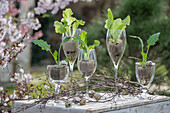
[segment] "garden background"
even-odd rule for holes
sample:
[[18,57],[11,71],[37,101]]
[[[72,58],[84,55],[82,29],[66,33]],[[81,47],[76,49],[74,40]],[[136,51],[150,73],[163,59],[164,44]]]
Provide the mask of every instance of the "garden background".
[[[136,60],[133,57],[141,58],[141,47],[140,42],[134,39],[129,37],[129,35],[135,35],[140,37],[146,42],[149,36],[152,34],[159,32],[161,33],[159,40],[157,44],[151,48],[148,59],[156,63],[156,69],[155,76],[161,79],[166,79],[168,83],[162,82],[152,82],[154,83],[164,85],[165,89],[169,88],[170,84],[170,45],[170,0],[110,0],[99,0],[97,1],[95,0],[91,2],[84,2],[72,3],[66,7],[70,7],[74,12],[74,16],[85,21],[86,21],[86,25],[82,29],[87,31],[88,44],[92,44],[94,39],[100,40],[101,44],[100,46],[96,48],[98,66],[97,68],[107,72],[107,68],[113,67],[111,68],[114,70],[111,60],[108,54],[105,41],[106,37],[106,30],[104,27],[105,21],[107,17],[107,9],[111,8],[112,11],[115,18],[119,17],[124,18],[128,15],[132,16],[131,17],[131,24],[126,28],[127,38],[127,46],[121,64],[123,64],[123,68],[127,68],[128,73],[133,81],[137,81],[135,75],[135,64]],[[60,10],[56,16],[52,15],[48,18],[39,19],[42,24],[42,30],[44,34],[41,39],[45,40],[52,45],[52,50],[58,50],[59,46],[61,42],[61,35],[56,34],[53,24],[55,20],[61,20],[62,10]],[[32,55],[31,68],[31,72],[34,76],[38,76],[42,74],[46,69],[46,65],[51,64],[55,64],[52,57],[47,52],[43,51],[38,47],[32,44]],[[77,69],[77,64],[75,62],[74,73],[79,73]],[[169,96],[169,93],[165,91],[161,91],[158,93],[163,93]],[[61,59],[66,59],[62,50]]]
[[[170,0],[93,0],[90,2],[84,2],[83,0],[75,3],[71,2],[70,3],[66,8],[71,8],[74,14],[73,16],[80,20],[83,20],[87,23],[80,29],[87,31],[88,44],[93,44],[93,40],[98,40],[102,43],[96,48],[97,58],[97,69],[95,74],[104,74],[110,76],[114,76],[109,70],[114,70],[114,68],[106,48],[106,34],[107,30],[104,28],[105,22],[107,18],[107,9],[109,8],[113,11],[114,18],[124,18],[129,14],[131,18],[131,24],[126,28],[127,46],[122,60],[120,64],[120,70],[128,74],[131,80],[137,82],[135,74],[135,66],[136,58],[141,58],[141,46],[139,41],[129,37],[131,35],[135,35],[141,37],[145,43],[146,46],[146,42],[149,36],[155,33],[160,32],[160,36],[159,40],[156,45],[151,47],[149,54],[148,59],[156,63],[156,69],[154,81],[152,82],[153,86],[151,89],[156,94],[160,94],[170,96],[170,61]],[[32,83],[36,86],[37,85],[46,81],[42,80],[46,78],[45,73],[47,70],[47,65],[56,64],[49,52],[43,51],[37,46],[29,42],[29,46],[30,50],[25,49],[24,51],[32,51],[26,53],[27,58],[22,56],[23,61],[28,61],[26,66],[22,61],[18,63],[24,68],[26,73],[30,72],[34,79]],[[38,15],[35,16],[40,19],[41,26],[40,30],[42,30],[37,37],[46,41],[51,45],[52,51],[58,50],[61,42],[61,35],[55,33],[54,21],[60,21],[62,17],[62,13],[65,8],[58,10],[57,14],[53,14],[49,11],[42,16]],[[2,87],[13,90],[5,91],[14,93],[15,86],[8,85],[9,83],[5,84],[0,80],[0,92]],[[77,67],[77,63],[75,63],[74,70],[74,76],[82,77],[78,71]],[[61,51],[61,59],[66,59],[62,49]],[[16,68],[13,68],[12,72],[14,73],[20,71]],[[17,65],[16,61],[12,61],[14,67],[18,66]],[[158,87],[156,86],[160,86],[161,88],[155,91],[153,89]],[[16,6],[18,9],[21,4],[17,2]],[[31,31],[31,35],[37,32],[35,31]],[[40,0],[36,0],[35,7],[37,7],[36,3]],[[17,0],[20,1],[28,1],[26,0]],[[41,37],[42,33],[44,35]],[[18,18],[18,15],[15,17]]]

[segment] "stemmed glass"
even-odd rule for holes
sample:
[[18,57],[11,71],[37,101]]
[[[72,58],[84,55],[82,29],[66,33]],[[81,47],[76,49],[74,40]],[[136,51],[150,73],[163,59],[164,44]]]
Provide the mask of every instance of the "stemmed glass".
[[[107,34],[106,39],[107,49],[112,61],[114,65],[115,71],[115,78],[117,78],[117,74],[118,66],[120,62],[120,61],[123,56],[126,46],[126,34],[125,30],[123,30],[117,42],[118,43],[114,43],[114,38],[109,34],[111,34],[110,32],[112,31],[108,30],[107,29]],[[113,42],[110,41],[112,40]]]
[[[74,42],[73,40],[69,40],[69,41],[63,44],[63,48],[65,56],[69,59],[69,63],[71,75],[71,90],[72,88],[72,87],[73,83],[72,85],[73,79],[73,70],[74,64],[77,58],[78,54],[78,42]],[[72,36],[70,37],[72,37],[77,36],[79,37],[80,32],[81,34],[81,29],[77,29],[75,34],[74,35],[74,36],[73,35],[73,30],[71,30],[71,32]],[[67,33],[63,33],[62,36],[62,40],[63,40],[67,37],[68,37]]]
[[69,71],[69,67],[66,65],[59,65],[61,66],[55,65],[47,65],[47,68],[49,76],[48,79],[49,77],[49,82],[50,80],[53,84],[54,82],[55,88],[55,94],[59,94],[60,84],[61,83],[66,81],[68,77]]
[[153,80],[155,73],[155,63],[154,63],[150,61],[148,62],[147,63],[146,67],[142,67],[142,66],[138,61],[135,65],[136,69],[136,77],[139,83],[142,87],[142,91],[141,96],[143,98],[147,98],[149,96],[147,92],[148,88]]
[[[108,29],[107,31],[106,40],[107,49],[110,57],[111,57],[111,59],[114,65],[115,73],[115,85],[117,82],[116,83],[117,76],[118,72],[117,74],[119,64],[121,59],[122,58],[126,47],[126,42],[127,44],[126,39],[126,32],[127,31],[123,30],[120,36],[117,41],[117,42],[116,44],[114,38],[111,34],[111,30]],[[116,91],[115,91],[117,94],[117,90],[118,90],[116,86]],[[116,102],[116,97],[115,100]]]
[[90,97],[88,95],[88,80],[94,73],[97,67],[97,61],[96,56],[95,49],[89,50],[87,53],[85,52],[81,49],[80,48],[78,56],[78,60],[77,64],[79,72],[80,72],[85,79],[86,85],[86,97]]

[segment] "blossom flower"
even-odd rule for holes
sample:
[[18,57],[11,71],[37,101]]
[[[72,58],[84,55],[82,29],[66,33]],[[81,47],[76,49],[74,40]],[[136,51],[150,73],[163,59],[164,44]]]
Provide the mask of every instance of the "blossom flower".
[[4,90],[3,89],[3,87],[0,87],[0,91]]
[[59,10],[59,9],[63,9],[67,7],[66,6],[70,4],[70,2],[77,3],[75,2],[82,1],[90,2],[93,0],[54,0],[56,1],[50,0],[40,0],[37,2],[37,6],[38,7],[34,8],[35,14],[40,15],[46,13],[47,11],[51,11],[52,14],[56,14]]
[[20,2],[24,2],[29,0],[17,0]]
[[10,5],[9,7],[9,11],[12,17],[13,16],[14,16],[18,14],[19,12],[19,10],[18,9],[13,6],[15,5]]
[[47,89],[49,88],[49,86],[45,84],[44,83],[44,88]]
[[5,15],[9,10],[8,6],[9,8],[9,2],[6,0],[1,0],[0,3],[0,16],[3,15]]
[[20,68],[20,71],[23,75],[24,71],[23,68]]
[[35,7],[37,8],[34,8],[36,14],[38,15],[43,14],[47,12],[46,10],[40,7]]

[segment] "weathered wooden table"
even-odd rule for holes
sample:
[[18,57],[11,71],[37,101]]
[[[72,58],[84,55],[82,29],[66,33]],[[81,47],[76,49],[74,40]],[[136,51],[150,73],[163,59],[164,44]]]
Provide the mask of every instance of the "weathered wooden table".
[[[170,97],[160,96],[152,96],[152,100],[147,99],[143,99],[145,100],[136,97],[129,99],[122,99],[117,101],[116,106],[114,102],[98,103],[89,103],[83,106],[75,104],[70,108],[65,108],[65,106],[64,104],[56,105],[46,105],[45,109],[44,107],[43,109],[42,105],[37,105],[24,111],[20,112],[21,113],[60,113],[96,113],[100,112],[111,113],[170,113]],[[16,112],[18,106],[20,106],[24,104],[30,103],[33,101],[15,101],[13,104],[13,108],[12,112]]]

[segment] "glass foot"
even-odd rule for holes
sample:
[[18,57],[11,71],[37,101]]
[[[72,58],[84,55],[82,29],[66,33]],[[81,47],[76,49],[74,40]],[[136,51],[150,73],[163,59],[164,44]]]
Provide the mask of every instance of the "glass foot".
[[141,99],[146,99],[150,100],[155,96],[151,95],[147,94],[149,93],[142,93],[137,96]]

